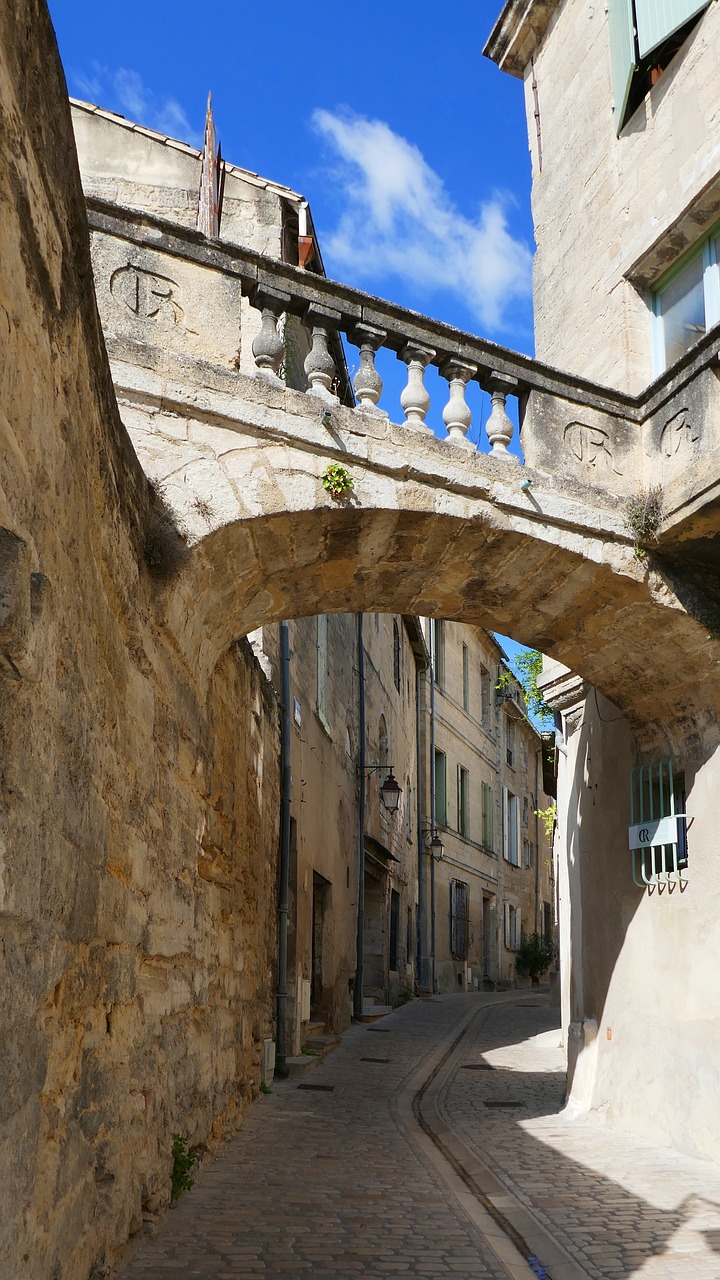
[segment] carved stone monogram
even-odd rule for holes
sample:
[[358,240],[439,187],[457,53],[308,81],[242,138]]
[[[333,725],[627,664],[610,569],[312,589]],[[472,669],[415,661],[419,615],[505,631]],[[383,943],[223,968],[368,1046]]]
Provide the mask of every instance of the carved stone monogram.
[[589,469],[608,470],[619,476],[623,473],[614,465],[613,453],[608,432],[601,428],[578,422],[572,422],[565,428],[564,437],[567,449],[580,464]]
[[681,451],[685,452],[700,439],[700,431],[695,429],[689,419],[687,408],[682,408],[671,417],[664,426],[660,439],[660,447],[662,454],[669,459]]
[[184,314],[183,310],[176,298],[178,287],[177,283],[171,279],[129,264],[114,271],[111,276],[109,285],[111,293],[118,303],[125,306],[138,318],[145,319],[158,317],[171,321],[174,325],[182,321]]

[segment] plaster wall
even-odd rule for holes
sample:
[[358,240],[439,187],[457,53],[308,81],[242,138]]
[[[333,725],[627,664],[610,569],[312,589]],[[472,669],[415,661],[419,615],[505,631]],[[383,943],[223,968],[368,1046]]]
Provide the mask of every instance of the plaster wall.
[[[534,269],[535,334],[538,358],[633,393],[641,390],[652,378],[650,291],[653,281],[717,220],[720,209],[720,145],[717,126],[720,113],[720,6],[714,2],[617,138],[611,85],[608,19],[605,6],[564,0],[556,6],[532,65],[527,63],[524,80],[533,179],[532,200],[537,250]],[[533,80],[537,86],[542,146],[542,170],[539,164]]]
[[580,690],[581,697],[564,711],[567,756],[560,759],[558,802],[559,837],[567,852],[561,866],[560,905],[563,1027],[569,1050],[569,1107],[574,1114],[591,1111],[607,1123],[695,1155],[718,1160],[720,1061],[716,1012],[720,995],[715,967],[707,961],[720,940],[714,868],[716,847],[714,800],[720,780],[719,752],[686,764],[689,864],[685,888],[641,890],[633,883],[627,837],[629,774],[637,760],[631,733],[617,709],[599,694]]

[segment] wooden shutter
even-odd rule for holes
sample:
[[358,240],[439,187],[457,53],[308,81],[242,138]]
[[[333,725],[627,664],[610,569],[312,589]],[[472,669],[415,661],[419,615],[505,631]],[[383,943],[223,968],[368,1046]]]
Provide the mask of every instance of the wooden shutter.
[[[637,63],[636,57],[632,0],[608,0],[608,15],[611,67],[611,73],[616,132],[619,133],[623,125],[632,79]],[[650,0],[651,4],[659,0]]]
[[453,879],[450,885],[451,955],[457,959],[467,959],[468,941],[468,884]]
[[639,53],[641,58],[648,54],[692,18],[701,12],[708,6],[709,0],[635,0]]

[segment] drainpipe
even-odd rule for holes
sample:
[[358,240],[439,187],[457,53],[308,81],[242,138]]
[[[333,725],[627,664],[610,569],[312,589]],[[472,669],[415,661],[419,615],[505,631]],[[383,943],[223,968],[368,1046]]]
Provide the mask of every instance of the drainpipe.
[[423,831],[424,782],[422,740],[423,730],[421,706],[422,672],[416,669],[416,741],[417,759],[416,763],[417,777],[417,844],[418,866],[418,898],[416,927],[417,943],[417,983],[420,988],[425,988],[427,983],[426,931],[425,845]]
[[536,854],[535,883],[535,932],[539,933],[539,886],[540,874],[539,870],[540,856],[539,831],[539,818],[538,814],[539,804],[539,761],[540,751],[536,749],[535,756],[535,832],[536,838],[535,842]]
[[[436,804],[434,759],[435,749],[435,651],[433,623],[431,619],[429,624],[430,640],[430,742],[429,746],[430,764],[430,817],[431,841],[435,836]],[[431,854],[430,862],[431,972],[431,991],[434,996],[436,989],[436,954],[435,887],[435,859]]]
[[366,778],[365,661],[363,631],[363,613],[357,613],[357,652],[359,687],[359,746],[358,759],[359,781],[358,822],[358,897],[356,953],[356,971],[354,993],[354,1018],[361,1022],[363,1015],[364,952],[365,887],[364,882],[364,840],[366,793]]
[[287,1075],[286,1061],[287,1051],[287,944],[289,895],[291,778],[290,675],[289,624],[283,620],[280,624],[281,707],[281,754],[280,853],[278,903],[278,977],[277,992],[276,1073],[280,1078]]

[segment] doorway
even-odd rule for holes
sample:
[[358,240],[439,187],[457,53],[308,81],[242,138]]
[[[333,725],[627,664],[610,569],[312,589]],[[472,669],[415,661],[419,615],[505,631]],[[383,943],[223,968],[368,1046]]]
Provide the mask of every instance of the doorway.
[[325,920],[327,904],[327,896],[330,882],[318,873],[313,870],[312,925],[311,991],[311,1013],[313,1014],[322,1007],[323,993],[323,954],[325,931]]

